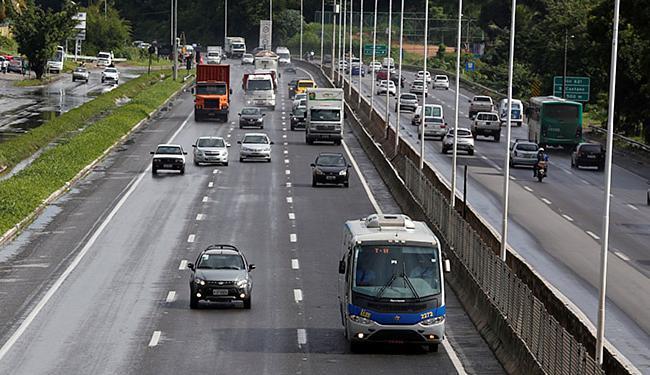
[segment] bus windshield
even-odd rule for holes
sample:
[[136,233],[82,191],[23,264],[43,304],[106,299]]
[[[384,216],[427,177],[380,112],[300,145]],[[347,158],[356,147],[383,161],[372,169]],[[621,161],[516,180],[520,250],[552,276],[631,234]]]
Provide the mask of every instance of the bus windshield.
[[556,104],[552,105],[548,104],[543,107],[543,116],[547,119],[553,121],[570,122],[574,122],[578,121],[579,117],[579,111],[578,107],[574,105]]
[[437,251],[434,247],[420,247],[396,245],[366,245],[355,248],[354,270],[352,291],[379,299],[417,299],[442,293]]

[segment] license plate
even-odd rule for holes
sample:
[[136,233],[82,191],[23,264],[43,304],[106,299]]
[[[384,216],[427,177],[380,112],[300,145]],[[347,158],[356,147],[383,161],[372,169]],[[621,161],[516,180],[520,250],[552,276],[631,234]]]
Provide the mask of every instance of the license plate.
[[163,164],[163,168],[172,168],[172,164]]
[[597,157],[594,155],[587,155],[587,158],[590,159],[594,159]]
[[228,290],[224,289],[213,289],[213,295],[218,296],[223,296],[228,295]]
[[326,179],[329,180],[335,180],[336,176],[326,176]]

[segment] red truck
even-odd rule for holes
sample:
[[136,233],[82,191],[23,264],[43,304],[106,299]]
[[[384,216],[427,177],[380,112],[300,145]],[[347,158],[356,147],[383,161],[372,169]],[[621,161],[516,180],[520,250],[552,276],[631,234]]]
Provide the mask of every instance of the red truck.
[[194,89],[195,99],[195,121],[200,121],[204,118],[211,117],[219,118],[224,122],[228,121],[230,98],[232,91],[230,84],[230,66],[226,64],[198,64],[196,74],[196,81]]

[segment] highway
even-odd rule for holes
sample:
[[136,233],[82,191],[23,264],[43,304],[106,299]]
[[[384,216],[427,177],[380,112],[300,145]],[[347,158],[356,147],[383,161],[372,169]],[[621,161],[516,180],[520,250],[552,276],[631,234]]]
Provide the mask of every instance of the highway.
[[[596,322],[599,272],[604,173],[593,170],[571,168],[569,153],[558,149],[550,149],[549,177],[540,183],[533,179],[531,168],[511,168],[509,245],[580,309],[592,322]],[[650,248],[647,244],[650,233],[650,208],[645,203],[649,170],[639,169],[629,170],[619,166],[616,157],[612,173],[613,188],[612,193],[607,317],[606,337],[642,371],[650,371],[650,291],[647,287],[650,275]],[[501,142],[479,136],[475,142],[475,156],[469,156],[462,152],[458,154],[457,184],[458,192],[462,197],[463,181],[463,165],[469,165],[468,203],[500,233],[502,218],[503,170],[506,148],[505,127],[502,127]],[[451,181],[452,155],[441,155],[441,141],[425,140],[425,159],[437,170],[442,178]],[[430,90],[427,103],[443,104],[446,122],[453,128],[455,101],[454,80],[449,90]],[[412,114],[407,111],[399,115],[401,139],[420,150],[416,126],[411,125]],[[459,122],[461,127],[469,128],[472,122],[468,117],[469,100],[474,94],[461,88],[459,107]],[[364,97],[370,100],[372,80],[370,73],[361,80]],[[512,127],[512,139],[527,138],[528,131],[525,123],[521,128]],[[386,108],[386,96],[375,96],[374,104],[385,118]],[[390,97],[390,118],[392,127],[396,126],[395,99]],[[402,92],[408,92],[416,73],[404,71],[407,82]],[[358,87],[358,76],[353,76],[353,86]]]
[[[451,291],[447,289],[447,341],[438,353],[427,353],[411,347],[369,347],[365,353],[351,354],[343,336],[337,302],[337,271],[344,221],[378,211],[395,212],[400,210],[351,132],[346,131],[344,145],[305,145],[303,133],[289,131],[290,102],[285,89],[290,73],[281,76],[277,110],[266,114],[264,130],[274,142],[271,163],[239,163],[237,141],[246,131],[236,127],[236,114],[244,105],[239,83],[245,70],[234,60],[231,72],[234,94],[229,124],[193,121],[193,97],[187,92],[174,101],[172,110],[161,113],[136,132],[66,194],[45,209],[35,222],[14,241],[0,247],[0,360],[0,374],[171,374],[194,373],[240,374],[357,374],[361,371],[374,374],[452,373],[499,374],[504,372]],[[213,242],[236,244],[255,265],[252,310],[222,305],[208,305],[190,311],[187,262],[193,262],[200,251]],[[186,174],[166,173],[153,177],[150,170],[150,152],[158,143],[175,142],[190,151],[196,137],[219,134],[232,142],[229,167],[193,166],[189,154]],[[331,187],[312,188],[310,164],[320,151],[342,151],[357,164],[348,189]]]

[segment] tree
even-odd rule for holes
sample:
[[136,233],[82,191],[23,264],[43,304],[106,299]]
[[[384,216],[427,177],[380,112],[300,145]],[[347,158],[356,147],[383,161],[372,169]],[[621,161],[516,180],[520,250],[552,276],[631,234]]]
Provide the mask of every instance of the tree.
[[109,5],[105,16],[104,11],[104,4],[96,3],[86,8],[87,16],[87,39],[85,45],[88,53],[95,54],[100,51],[120,51],[129,45],[130,41],[130,37],[131,27],[129,22],[121,18],[117,10],[113,7]]
[[41,78],[44,73],[47,61],[56,51],[56,47],[72,35],[73,29],[77,22],[71,18],[77,13],[76,6],[67,0],[60,13],[49,10],[45,11],[30,1],[20,16],[15,19],[13,25],[13,31],[15,39],[18,44],[18,51],[27,57],[31,68],[39,79]]

